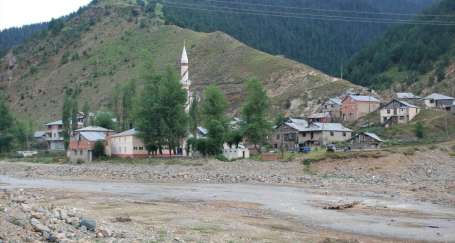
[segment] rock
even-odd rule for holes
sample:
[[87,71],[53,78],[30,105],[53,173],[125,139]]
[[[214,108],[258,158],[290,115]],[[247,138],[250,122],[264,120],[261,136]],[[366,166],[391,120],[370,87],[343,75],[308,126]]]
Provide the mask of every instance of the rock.
[[50,232],[50,230],[47,226],[43,225],[40,221],[35,218],[32,218],[30,222],[34,229],[39,232]]
[[82,218],[80,222],[81,227],[82,226],[84,226],[88,229],[86,230],[95,231],[96,229],[96,220],[87,218]]
[[19,226],[24,227],[28,222],[26,214],[19,210],[20,209],[14,208],[16,209],[12,209],[9,213],[8,221],[13,224]]
[[112,235],[111,231],[109,229],[105,228],[102,228],[99,230],[99,234],[100,232],[103,236],[104,237],[111,237]]

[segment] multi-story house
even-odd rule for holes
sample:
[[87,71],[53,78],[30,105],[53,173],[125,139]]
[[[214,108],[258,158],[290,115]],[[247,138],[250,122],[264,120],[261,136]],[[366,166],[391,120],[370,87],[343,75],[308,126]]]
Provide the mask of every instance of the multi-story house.
[[380,116],[381,122],[386,128],[394,124],[400,124],[407,123],[413,119],[420,112],[420,108],[414,105],[408,103],[404,101],[396,100],[398,99],[394,99],[380,109]]
[[302,119],[293,119],[291,118],[277,127],[276,127],[271,139],[271,143],[275,149],[282,148],[289,151],[297,151],[306,146],[322,146],[334,143],[348,141],[352,136],[352,130],[343,126],[341,123],[309,123]]
[[47,127],[46,135],[48,143],[48,146],[49,150],[54,151],[64,151],[65,149],[64,143],[63,128],[63,124],[62,120],[58,120],[58,121],[51,122],[44,125]]
[[349,95],[344,98],[342,102],[341,111],[342,121],[355,121],[364,116],[368,114],[377,110],[380,106],[380,100],[372,96],[353,95]]

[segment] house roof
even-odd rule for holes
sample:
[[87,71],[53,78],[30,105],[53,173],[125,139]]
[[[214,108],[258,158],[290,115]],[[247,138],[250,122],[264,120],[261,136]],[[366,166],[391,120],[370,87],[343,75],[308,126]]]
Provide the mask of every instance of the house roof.
[[403,105],[407,107],[414,108],[418,108],[418,107],[414,105],[404,101],[396,99],[393,99],[393,100],[389,102],[383,106],[381,107],[383,108],[387,106],[393,102],[395,101],[402,104]]
[[385,142],[380,138],[379,137],[379,136],[374,133],[366,132],[364,132],[362,133],[380,142]]
[[333,104],[341,105],[342,103],[342,99],[341,99],[338,97],[332,97],[334,98],[329,98],[328,102],[335,103]]
[[425,97],[424,99],[441,100],[454,100],[455,98],[440,94],[436,93],[434,93],[430,95]]
[[398,99],[419,99],[422,97],[417,96],[412,93],[408,92],[399,92],[395,94]]
[[376,98],[372,96],[353,95],[350,95],[346,97],[351,97],[353,100],[363,102],[379,102],[381,101]]
[[102,127],[96,126],[90,126],[88,127],[87,127],[76,130],[76,132],[113,132],[113,130],[107,129]]
[[303,119],[293,118],[289,118],[287,122],[283,123],[286,124],[288,126],[297,130],[300,131],[306,127],[308,127],[308,123],[307,121]]
[[348,132],[352,132],[352,130],[343,126],[341,123],[313,123],[309,126],[301,130],[302,132],[313,131],[335,131]]
[[107,135],[103,132],[82,132],[79,134],[89,141],[93,142],[105,140],[106,136]]
[[208,134],[208,130],[206,128],[198,126],[197,129],[201,134],[206,135]]
[[33,136],[35,137],[33,138],[38,138],[42,137],[46,135],[46,131],[35,131]]
[[320,113],[316,113],[312,114],[307,118],[315,119],[319,118],[323,118],[330,117],[330,113],[328,112],[324,112]]
[[133,136],[137,134],[138,132],[134,127],[133,129],[127,130],[120,133],[118,133],[111,136],[113,137],[118,137],[129,136]]
[[59,125],[63,125],[63,121],[62,120],[59,120],[55,121],[45,124],[46,126]]

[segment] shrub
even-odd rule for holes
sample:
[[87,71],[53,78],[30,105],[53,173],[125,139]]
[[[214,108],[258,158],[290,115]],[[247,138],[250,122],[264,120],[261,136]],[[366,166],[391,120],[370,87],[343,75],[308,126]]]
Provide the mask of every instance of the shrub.
[[424,138],[425,134],[425,129],[424,125],[420,122],[418,122],[417,124],[416,122],[415,129],[414,127],[416,137],[420,139]]
[[455,157],[455,152],[450,152],[449,155],[451,157]]
[[231,161],[223,155],[221,154],[219,154],[215,156],[216,159],[220,161],[227,162]]

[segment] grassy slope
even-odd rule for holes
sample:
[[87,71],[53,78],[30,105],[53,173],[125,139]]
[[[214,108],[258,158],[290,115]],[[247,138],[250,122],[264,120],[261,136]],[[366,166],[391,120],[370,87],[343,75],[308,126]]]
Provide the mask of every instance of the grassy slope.
[[[357,87],[346,81],[333,78],[307,66],[287,59],[267,54],[251,48],[220,32],[210,33],[200,33],[169,25],[160,25],[150,16],[136,6],[111,4],[117,2],[112,0],[93,5],[80,13],[80,17],[76,16],[69,19],[60,33],[54,35],[49,33],[41,37],[31,40],[13,52],[17,62],[11,72],[6,64],[13,56],[5,57],[0,63],[0,87],[6,89],[13,109],[23,116],[30,117],[41,122],[60,117],[63,94],[65,90],[81,87],[81,100],[89,100],[93,110],[108,105],[112,90],[116,84],[132,79],[140,81],[144,74],[161,71],[169,66],[178,69],[177,63],[184,41],[186,41],[190,59],[190,76],[193,81],[195,89],[199,92],[208,84],[217,83],[227,95],[232,104],[232,111],[237,110],[242,99],[244,80],[253,77],[263,80],[276,108],[285,107],[293,100],[299,105],[292,107],[291,113],[300,114],[308,108],[309,100],[337,94],[348,88]],[[134,17],[131,13],[131,9],[136,9],[140,14]],[[81,36],[69,37],[77,29]],[[91,19],[92,23],[87,25],[87,19]]]

